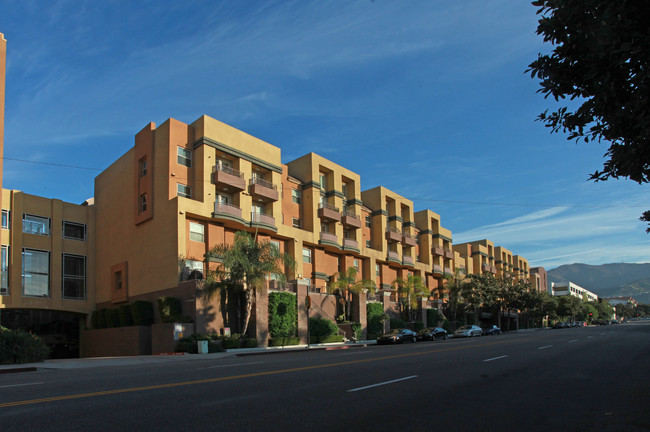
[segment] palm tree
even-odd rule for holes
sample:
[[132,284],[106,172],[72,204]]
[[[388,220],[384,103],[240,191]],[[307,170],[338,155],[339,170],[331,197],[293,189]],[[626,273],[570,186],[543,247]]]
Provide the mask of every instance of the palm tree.
[[365,280],[363,279],[357,280],[357,276],[358,270],[354,267],[349,267],[346,272],[340,272],[333,275],[333,280],[329,285],[327,290],[331,293],[339,293],[344,302],[343,311],[344,319],[351,320],[351,310],[350,312],[351,298],[351,294],[357,294],[364,290],[374,294],[376,288],[374,282],[370,280]]
[[429,293],[421,277],[416,275],[408,275],[407,279],[399,278],[392,283],[397,286],[398,294],[400,298],[406,314],[407,320],[414,321],[418,306],[417,296],[429,295]]
[[[265,284],[269,275],[276,274],[281,279],[285,278],[285,269],[294,267],[295,263],[290,255],[280,252],[276,246],[267,241],[260,243],[245,231],[238,231],[234,237],[233,245],[222,244],[216,245],[205,254],[207,272],[204,287],[200,295],[206,301],[212,298],[220,291],[245,294],[245,306],[241,334],[246,334],[255,297],[255,292]],[[214,260],[221,262],[216,269],[210,269],[210,263]]]
[[466,284],[467,276],[458,269],[455,269],[454,274],[445,274],[443,277],[445,284],[438,287],[441,300],[443,297],[445,287],[448,292],[447,311],[451,316],[451,321],[456,321],[458,308],[459,303],[462,301],[462,293],[464,285]]

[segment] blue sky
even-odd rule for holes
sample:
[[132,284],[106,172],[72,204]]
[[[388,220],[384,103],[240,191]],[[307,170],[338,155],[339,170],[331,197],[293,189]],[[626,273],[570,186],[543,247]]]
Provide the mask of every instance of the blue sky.
[[[537,10],[526,1],[499,0],[427,1],[165,1],[3,1],[0,5],[0,30],[8,41],[6,98],[4,187],[80,204],[93,195],[93,177],[133,146],[134,134],[151,121],[160,124],[170,117],[189,123],[205,113],[281,148],[284,163],[313,151],[361,175],[363,190],[381,185],[414,201],[416,211],[428,208],[440,214],[443,226],[451,230],[455,243],[487,238],[548,269],[570,263],[650,262],[650,238],[638,217],[650,207],[650,187],[624,180],[595,183],[587,181],[589,174],[601,167],[607,144],[569,142],[561,135],[551,135],[535,117],[555,104],[536,93],[539,84],[523,72],[538,53],[550,51],[536,34]],[[79,169],[6,160],[18,159],[88,168]]]

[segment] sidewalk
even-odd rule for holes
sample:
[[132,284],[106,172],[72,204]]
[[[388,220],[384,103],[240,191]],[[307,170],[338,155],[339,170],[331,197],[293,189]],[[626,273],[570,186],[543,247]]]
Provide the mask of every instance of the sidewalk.
[[12,364],[0,365],[0,376],[5,373],[30,372],[42,370],[69,369],[78,369],[98,367],[125,366],[132,365],[161,363],[179,361],[214,359],[229,357],[236,357],[256,355],[288,353],[293,352],[303,352],[317,350],[323,350],[344,349],[365,347],[376,343],[376,341],[367,341],[321,344],[301,345],[280,347],[233,349],[222,352],[206,354],[192,354],[182,353],[117,357],[106,357],[59,359],[46,360],[38,363]]

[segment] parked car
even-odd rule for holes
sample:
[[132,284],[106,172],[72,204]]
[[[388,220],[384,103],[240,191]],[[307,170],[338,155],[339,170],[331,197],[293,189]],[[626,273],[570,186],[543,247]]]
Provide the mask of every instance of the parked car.
[[417,340],[422,340],[424,341],[429,340],[433,341],[436,339],[447,339],[447,330],[437,327],[433,328],[425,328],[421,330],[417,334]]
[[473,325],[464,325],[453,332],[454,337],[468,337],[481,336],[483,330],[479,326]]
[[382,335],[377,338],[377,344],[403,343],[405,341],[417,342],[416,341],[417,334],[413,331],[408,329],[395,329],[390,332]]
[[499,335],[503,332],[502,331],[498,326],[494,325],[491,326],[483,329],[483,335]]

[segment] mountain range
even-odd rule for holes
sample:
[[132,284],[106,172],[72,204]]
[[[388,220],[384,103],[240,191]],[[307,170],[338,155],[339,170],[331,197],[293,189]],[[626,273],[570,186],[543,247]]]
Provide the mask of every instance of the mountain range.
[[627,263],[613,263],[600,265],[576,264],[563,265],[547,272],[549,283],[572,282],[602,297],[631,296],[640,303],[650,303],[650,263],[637,264]]

